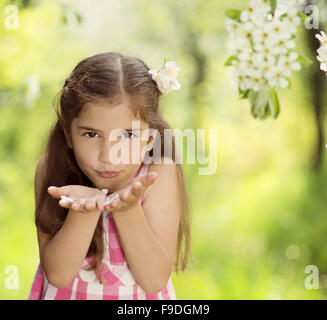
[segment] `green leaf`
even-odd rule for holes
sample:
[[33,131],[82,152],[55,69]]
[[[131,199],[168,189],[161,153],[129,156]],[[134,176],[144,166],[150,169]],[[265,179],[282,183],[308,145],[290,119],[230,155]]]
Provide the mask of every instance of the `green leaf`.
[[261,90],[260,90],[258,94],[255,102],[258,113],[260,119],[264,119],[268,117],[266,116],[269,116],[269,109],[267,113],[267,109],[269,101],[269,94],[267,90],[265,89]]
[[272,115],[273,119],[278,117],[280,111],[280,107],[277,92],[272,88],[266,88],[268,89],[263,89],[258,92],[253,92],[255,91],[250,90],[248,97],[250,101],[251,105],[251,113],[254,118],[265,119]]
[[75,13],[75,14],[78,24],[82,24],[83,20],[83,17],[80,13],[76,12]]
[[258,93],[252,90],[249,90],[248,97],[251,103],[253,104],[255,101],[257,97]]
[[164,66],[167,62],[172,61],[172,58],[169,56],[165,56],[164,59],[163,68]]
[[302,12],[298,12],[297,15],[297,16],[301,18],[304,23],[308,17],[307,15]]
[[274,88],[269,88],[268,92],[269,94],[269,106],[271,115],[276,119],[278,116],[280,112],[280,105],[277,92],[276,91]]
[[230,66],[234,65],[231,63],[234,61],[239,61],[239,59],[235,56],[230,56],[226,61],[224,64],[224,66]]
[[251,113],[254,118],[257,118],[258,117],[257,110],[256,111],[254,103],[251,103]]
[[244,91],[239,88],[239,97],[240,99],[244,99],[248,98],[248,95],[250,90],[248,90]]
[[61,21],[63,25],[67,25],[68,23],[67,16],[64,14],[62,14],[61,19]]
[[258,96],[258,92],[252,91],[254,90],[249,90],[248,96],[251,106],[251,113],[254,118],[257,118],[259,116],[259,112],[258,107],[256,103],[257,98]]
[[300,55],[299,56],[297,60],[301,65],[305,67],[310,65],[314,62],[312,60],[304,56]]
[[241,10],[233,9],[229,9],[225,11],[225,15],[229,18],[235,20],[239,22],[241,22],[240,18],[241,12]]
[[275,0],[270,0],[271,6],[271,12],[269,13],[273,14],[274,13],[276,9],[277,1]]

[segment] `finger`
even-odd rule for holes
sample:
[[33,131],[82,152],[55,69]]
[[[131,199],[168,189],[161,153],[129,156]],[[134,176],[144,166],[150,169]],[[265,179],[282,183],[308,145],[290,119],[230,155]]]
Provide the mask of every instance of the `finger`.
[[59,204],[61,207],[69,209],[71,207],[72,203],[69,201],[65,200],[61,200],[60,199]]
[[120,200],[117,200],[113,201],[110,205],[110,207],[116,209],[120,209],[122,205],[122,202]]
[[141,182],[137,181],[135,181],[132,186],[131,191],[131,195],[132,193],[133,197],[139,197],[142,193],[145,188],[142,184]]
[[76,203],[74,203],[71,205],[71,209],[72,209],[76,211],[80,211],[81,209],[81,208],[80,204]]
[[88,200],[84,206],[85,209],[90,211],[94,211],[96,207],[96,205],[95,200]]
[[47,190],[50,195],[54,198],[58,198],[58,200],[61,196],[60,192],[58,187],[53,186],[49,186]]
[[98,206],[99,210],[101,211],[106,210],[105,205],[104,206],[103,201],[102,203],[100,199]]
[[114,208],[116,208],[117,203],[121,201],[119,200],[114,200],[113,202],[109,202],[111,203],[109,204],[104,205],[104,210],[109,211]]
[[58,199],[63,195],[69,197],[70,195],[69,189],[64,186],[65,187],[60,187],[50,186],[48,189],[48,193],[53,197]]
[[108,198],[107,196],[105,203],[104,204],[107,208],[107,205],[109,209],[111,207],[109,206],[111,202],[115,200],[120,199],[120,195],[117,193],[113,193],[115,194],[111,194]]
[[97,201],[96,199],[96,204],[97,208],[101,211],[105,210],[104,201],[102,199],[98,199]]
[[122,200],[127,202],[131,200],[131,199],[135,197],[129,192],[131,191],[126,190],[124,191],[123,191],[120,197]]
[[152,172],[148,172],[146,176],[142,178],[144,178],[144,184],[147,186],[149,186],[154,183],[158,176],[158,173],[153,171]]
[[63,200],[67,201],[71,203],[75,203],[74,202],[73,198],[64,196],[62,194],[61,199],[62,200]]
[[158,173],[153,171],[149,172],[144,176],[136,179],[135,178],[135,182],[141,182],[142,186],[142,187],[146,188],[152,184],[154,183],[158,176]]

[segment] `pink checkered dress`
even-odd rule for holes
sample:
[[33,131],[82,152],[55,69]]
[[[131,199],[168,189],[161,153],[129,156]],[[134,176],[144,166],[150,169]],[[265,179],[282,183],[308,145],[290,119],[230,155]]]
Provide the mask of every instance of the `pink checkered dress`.
[[[165,288],[156,294],[152,295],[147,294],[136,282],[125,260],[122,248],[121,248],[118,234],[113,217],[111,212],[103,211],[101,215],[102,220],[103,218],[105,250],[103,261],[100,268],[100,272],[102,276],[96,274],[95,271],[88,271],[84,269],[92,263],[94,257],[85,258],[77,274],[69,285],[65,288],[57,288],[48,282],[40,264],[38,266],[29,295],[28,300],[177,300],[171,277],[169,279]],[[145,175],[149,165],[142,163],[139,168],[130,180],[137,176]],[[143,194],[140,199],[143,206]],[[102,277],[102,281],[98,280]]]

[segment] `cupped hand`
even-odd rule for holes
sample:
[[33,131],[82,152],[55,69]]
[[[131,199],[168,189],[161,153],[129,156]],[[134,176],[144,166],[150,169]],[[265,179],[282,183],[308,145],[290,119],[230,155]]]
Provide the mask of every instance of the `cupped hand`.
[[58,187],[52,186],[48,188],[48,192],[53,198],[60,199],[59,204],[61,207],[77,211],[86,212],[100,210],[101,205],[103,205],[106,199],[106,195],[102,190],[95,188],[87,187],[79,185],[65,185],[67,186]]
[[115,192],[110,195],[107,200],[111,199],[116,197],[117,199],[112,201],[110,204],[106,204],[99,207],[103,210],[112,211],[116,211],[121,212],[129,209],[136,205],[139,200],[141,195],[154,183],[157,178],[158,174],[155,172],[148,172],[145,176],[141,177],[137,177],[132,180],[127,186],[122,189]]

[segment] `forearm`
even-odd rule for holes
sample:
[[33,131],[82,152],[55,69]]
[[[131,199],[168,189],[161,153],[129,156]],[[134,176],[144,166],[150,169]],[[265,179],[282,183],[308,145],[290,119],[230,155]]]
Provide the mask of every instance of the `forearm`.
[[168,253],[153,233],[146,219],[142,206],[138,203],[134,208],[128,211],[118,212],[113,212],[113,216],[118,231],[121,244],[123,248],[125,257],[128,264],[135,279],[144,290],[151,294],[153,294],[163,289],[169,278],[171,271],[171,265]]
[[47,243],[43,251],[42,264],[49,281],[53,284],[59,287],[65,287],[70,283],[78,271],[82,263],[85,258],[91,242],[100,214],[101,214],[99,210],[94,212],[82,213],[78,211],[69,210],[69,212],[63,225],[53,238]]

